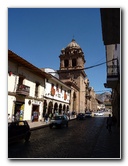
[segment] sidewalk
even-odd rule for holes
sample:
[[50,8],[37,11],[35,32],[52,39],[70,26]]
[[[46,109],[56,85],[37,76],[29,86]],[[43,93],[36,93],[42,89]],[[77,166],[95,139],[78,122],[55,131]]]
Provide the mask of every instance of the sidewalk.
[[[40,128],[47,127],[48,126],[50,122],[47,122],[47,123],[43,121],[34,122],[28,121],[28,125],[29,124],[31,130],[35,130]],[[74,117],[70,117],[70,120],[77,119]]]

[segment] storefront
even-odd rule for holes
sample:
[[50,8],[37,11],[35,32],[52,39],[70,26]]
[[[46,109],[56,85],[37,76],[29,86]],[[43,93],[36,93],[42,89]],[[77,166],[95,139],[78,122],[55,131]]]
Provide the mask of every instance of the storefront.
[[39,112],[40,108],[40,106],[41,102],[39,101],[34,100],[32,104],[31,118],[33,119],[30,119],[34,122],[38,122],[40,114],[40,110]]
[[24,116],[24,102],[16,101],[15,104],[14,114],[15,120],[23,120]]
[[32,120],[33,122],[37,122],[39,118],[39,105],[32,105]]

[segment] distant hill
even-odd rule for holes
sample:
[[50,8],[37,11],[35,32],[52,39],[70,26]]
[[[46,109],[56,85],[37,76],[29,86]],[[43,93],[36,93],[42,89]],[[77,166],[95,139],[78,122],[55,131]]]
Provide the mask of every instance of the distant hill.
[[101,94],[96,94],[96,98],[100,101],[102,102],[106,101],[110,101],[111,97],[111,93],[109,92],[105,92]]

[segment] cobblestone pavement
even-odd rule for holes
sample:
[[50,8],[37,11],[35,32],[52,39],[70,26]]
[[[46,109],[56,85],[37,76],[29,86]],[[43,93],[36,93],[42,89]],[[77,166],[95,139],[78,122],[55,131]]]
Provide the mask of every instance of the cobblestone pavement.
[[107,130],[106,127],[106,118],[104,117],[97,118],[92,117],[94,118],[86,118],[88,119],[82,121],[74,120],[70,121],[68,129],[66,128],[59,129],[53,128],[55,129],[51,129],[48,127],[42,128],[37,130],[33,130],[32,133],[30,140],[28,143],[20,142],[13,144],[8,147],[8,158],[22,158],[20,159],[26,158],[33,159],[31,158],[37,159],[35,158],[46,159],[119,159],[121,158],[120,153],[120,134],[119,130],[115,127],[112,128],[112,134],[110,135]]

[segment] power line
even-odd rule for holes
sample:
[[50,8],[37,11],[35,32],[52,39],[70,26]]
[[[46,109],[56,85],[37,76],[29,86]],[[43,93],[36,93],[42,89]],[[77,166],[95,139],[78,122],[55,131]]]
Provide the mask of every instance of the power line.
[[100,90],[98,91],[94,91],[97,92],[111,92],[111,90]]
[[[69,71],[78,71],[90,69],[96,67],[97,67],[110,62],[118,59],[117,58],[110,60],[96,65],[95,65],[84,68],[80,69],[73,69]],[[53,72],[47,72],[50,73],[59,73],[60,71],[60,70],[57,70]],[[62,70],[61,69],[61,74],[63,72],[67,72],[69,70]]]

